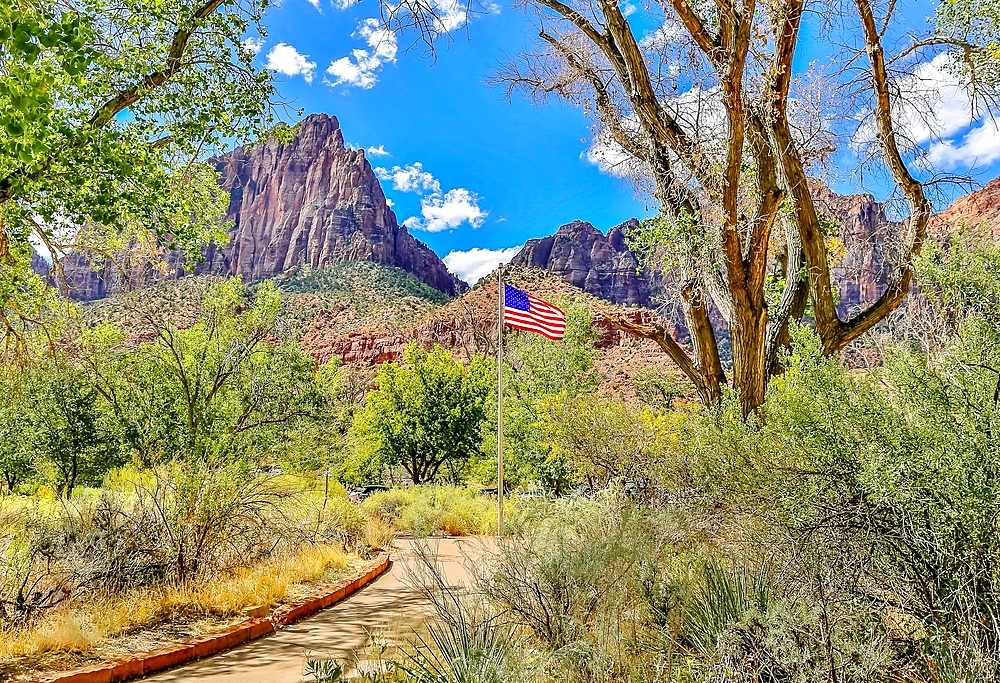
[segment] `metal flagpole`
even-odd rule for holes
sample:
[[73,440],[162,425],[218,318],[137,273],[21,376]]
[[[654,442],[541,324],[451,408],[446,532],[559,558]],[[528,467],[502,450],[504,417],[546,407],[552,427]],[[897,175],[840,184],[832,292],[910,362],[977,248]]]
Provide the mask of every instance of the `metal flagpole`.
[[498,536],[503,536],[504,475],[503,454],[503,406],[502,401],[503,395],[502,372],[503,327],[504,297],[503,264],[501,264],[498,273],[498,352],[497,356],[498,366],[498,404],[497,453],[498,457],[497,464],[498,484],[497,488],[498,506],[497,515],[498,527]]

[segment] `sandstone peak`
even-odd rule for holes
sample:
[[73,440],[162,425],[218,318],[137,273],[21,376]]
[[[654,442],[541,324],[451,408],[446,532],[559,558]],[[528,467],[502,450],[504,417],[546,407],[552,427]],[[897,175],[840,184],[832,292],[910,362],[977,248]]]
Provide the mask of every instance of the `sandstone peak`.
[[640,274],[638,261],[625,242],[625,230],[635,219],[611,228],[606,235],[589,222],[577,220],[562,226],[552,236],[529,240],[511,262],[515,265],[539,268],[556,274],[575,286],[600,298],[620,304],[647,306],[651,304],[649,275]]
[[[372,261],[399,267],[437,290],[453,296],[468,287],[450,273],[436,254],[400,225],[363,150],[347,148],[337,117],[313,113],[296,126],[294,139],[284,144],[273,139],[240,147],[213,162],[221,175],[220,183],[231,195],[226,219],[232,222],[228,243],[221,246],[210,243],[203,251],[204,261],[194,270],[198,274],[241,276],[247,281],[255,281],[304,267],[316,269],[341,261]],[[67,286],[75,298],[93,299],[165,279],[176,279],[185,275],[179,256],[168,255],[165,268],[127,259],[126,278],[108,267],[95,272],[82,257],[71,257],[67,265]]]
[[1000,176],[989,182],[978,190],[955,199],[949,207],[932,219],[931,232],[936,236],[941,233],[948,234],[963,225],[972,226],[985,225],[987,231],[994,241],[1000,240]]

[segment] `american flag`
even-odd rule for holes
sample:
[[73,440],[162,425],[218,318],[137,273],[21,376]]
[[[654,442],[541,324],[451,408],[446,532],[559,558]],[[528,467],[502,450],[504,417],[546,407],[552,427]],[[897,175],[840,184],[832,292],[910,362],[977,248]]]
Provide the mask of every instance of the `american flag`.
[[537,333],[549,339],[558,341],[563,339],[565,330],[565,313],[560,309],[552,304],[537,298],[528,293],[505,284],[504,303],[504,326]]

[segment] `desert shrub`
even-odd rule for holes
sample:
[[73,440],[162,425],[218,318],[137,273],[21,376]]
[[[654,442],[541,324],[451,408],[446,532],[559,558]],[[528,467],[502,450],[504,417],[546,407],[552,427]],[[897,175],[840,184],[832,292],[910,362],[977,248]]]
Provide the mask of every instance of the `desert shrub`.
[[715,414],[703,416],[689,426],[694,436],[684,442],[700,465],[699,481],[716,504],[753,517],[761,536],[772,542],[807,605],[817,605],[820,587],[844,607],[840,617],[862,632],[873,619],[882,622],[902,653],[904,665],[936,677],[938,652],[955,662],[977,661],[981,667],[995,660],[1000,640],[998,573],[1000,550],[994,531],[1000,501],[995,472],[996,373],[982,367],[997,367],[994,335],[982,317],[967,320],[944,356],[932,360],[905,347],[886,347],[884,366],[864,374],[847,370],[834,359],[823,359],[815,337],[795,330],[795,351],[785,358],[785,372],[772,380],[767,401],[758,418],[743,423],[734,404],[723,404]]
[[348,501],[346,496],[331,498],[309,518],[320,520],[316,527],[320,536],[328,542],[339,541],[345,548],[364,555],[372,552],[389,548],[396,532],[391,522],[378,514],[367,514],[360,506]]
[[[800,367],[784,378],[766,418],[778,452],[787,453],[796,486],[775,487],[781,509],[796,529],[849,555],[844,564],[855,564],[852,588],[872,596],[872,580],[881,587],[879,598],[930,626],[958,635],[967,634],[994,651],[1000,644],[1000,594],[997,590],[1000,551],[993,524],[1000,509],[1000,493],[994,473],[994,454],[988,434],[993,412],[993,379],[958,361],[937,368],[912,353],[898,352],[874,378],[855,377],[812,356],[799,358]],[[814,399],[806,405],[794,398],[807,391]]]
[[264,559],[279,543],[295,543],[294,532],[300,525],[288,515],[286,505],[299,491],[283,481],[258,474],[239,463],[210,466],[197,463],[176,463],[154,470],[154,484],[150,487],[138,485],[134,488],[135,500],[132,515],[134,533],[147,536],[151,548],[160,548],[170,577],[178,581],[186,581],[208,573],[231,570]]
[[656,488],[678,488],[687,484],[690,477],[685,470],[683,458],[677,457],[679,424],[686,417],[681,413],[659,412],[648,407],[630,404],[603,395],[585,394],[573,397],[565,393],[543,399],[539,407],[539,422],[545,434],[544,440],[555,457],[571,464],[577,478],[583,478],[593,486],[603,487],[615,479],[626,480],[640,492],[647,496]]
[[234,463],[210,468],[189,463],[181,463],[152,470],[119,469],[109,474],[102,490],[82,492],[67,503],[39,497],[28,499],[6,498],[0,512],[0,559],[3,569],[0,603],[6,625],[25,624],[69,599],[114,595],[167,583],[175,585],[201,584],[216,576],[231,576],[309,546],[358,549],[364,552],[386,546],[393,530],[362,515],[357,507],[338,497],[324,501],[323,496],[288,477],[270,477]]
[[[497,502],[495,497],[485,496],[471,488],[443,485],[430,485],[388,490],[371,496],[361,504],[361,511],[368,518],[382,520],[396,530],[418,536],[467,536],[477,534],[496,533]],[[532,519],[534,509],[539,506],[512,496],[504,500],[504,514],[505,526],[516,532]]]
[[616,622],[622,602],[630,592],[630,584],[639,559],[656,551],[644,519],[638,512],[613,493],[607,493],[597,502],[575,499],[552,506],[549,518],[542,521],[524,537],[503,540],[487,575],[481,577],[482,589],[492,602],[514,616],[551,649],[562,648],[581,638],[595,622],[609,616]]
[[[474,489],[442,485],[438,486],[422,486],[391,490],[375,494],[364,501],[360,509],[367,515],[390,523],[396,530],[419,536],[440,535],[459,536],[494,532],[496,522],[496,499],[478,494]],[[512,528],[518,529],[523,505],[512,499],[505,502],[505,515],[510,515]]]
[[[13,523],[10,519],[4,519],[4,537],[0,543],[0,560],[2,567],[0,578],[0,630],[16,627],[32,622],[39,614],[58,606],[70,597],[76,582],[70,572],[63,571],[53,565],[52,558],[38,552],[38,531],[31,516]],[[29,532],[34,527],[35,533]]]

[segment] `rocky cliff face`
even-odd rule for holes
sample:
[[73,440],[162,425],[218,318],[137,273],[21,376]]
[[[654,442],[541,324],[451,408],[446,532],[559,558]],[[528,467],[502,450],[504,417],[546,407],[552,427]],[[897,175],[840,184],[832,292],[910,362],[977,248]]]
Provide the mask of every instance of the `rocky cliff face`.
[[[625,243],[624,231],[634,220],[610,229],[606,236],[589,223],[578,221],[560,227],[553,236],[528,241],[511,262],[521,266],[533,266],[554,273],[587,292],[616,304],[629,304],[651,307],[665,280],[662,274],[645,269],[637,274],[637,260]],[[818,183],[812,190],[819,211],[833,224],[837,233],[835,241],[831,241],[833,279],[839,286],[839,313],[845,317],[878,298],[884,290],[891,266],[890,256],[891,240],[898,227],[888,220],[883,206],[871,194],[839,195]],[[958,199],[946,210],[933,217],[929,231],[932,239],[944,239],[959,226],[984,224],[994,240],[1000,240],[1000,177],[977,191]]]
[[512,260],[514,265],[540,268],[556,274],[571,284],[593,295],[617,304],[636,305],[647,307],[651,305],[652,276],[646,272],[638,273],[638,261],[625,242],[625,229],[638,222],[633,219],[611,229],[606,235],[589,223],[578,220],[560,227],[555,234],[545,238],[529,240]]
[[957,199],[944,211],[932,218],[929,231],[932,237],[942,240],[962,226],[975,226],[984,225],[988,234],[996,241],[1000,241],[1000,176],[988,183],[979,190]]
[[[578,220],[560,227],[554,235],[545,238],[529,240],[512,261],[515,265],[536,267],[559,275],[568,282],[591,294],[616,304],[651,307],[665,280],[662,274],[648,269],[638,270],[638,259],[625,243],[625,230],[637,221],[633,219],[611,229],[606,235],[589,223]],[[888,224],[881,206],[871,195],[840,196],[825,188],[817,188],[815,194],[820,210],[840,227],[838,253],[833,270],[834,280],[840,284],[840,308],[842,313],[865,302],[873,301],[880,295],[888,272],[885,249]]]
[[44,279],[48,280],[51,270],[51,264],[36,251],[33,251],[30,261],[30,266],[31,270]]
[[877,300],[884,290],[891,267],[887,257],[887,241],[897,230],[886,218],[883,207],[871,194],[839,195],[821,185],[813,185],[812,192],[818,211],[838,227],[836,242],[830,244],[831,260],[831,275],[834,283],[839,286],[838,312],[844,319],[867,303]]
[[[227,219],[234,223],[226,246],[208,245],[202,253],[206,260],[195,268],[196,274],[241,275],[247,282],[270,277],[304,265],[319,269],[330,263],[351,260],[368,260],[393,265],[409,272],[436,289],[454,296],[467,286],[451,274],[438,256],[397,222],[363,150],[347,149],[337,118],[315,113],[301,122],[294,140],[283,145],[269,139],[266,143],[238,148],[226,157],[215,161],[223,187],[231,193]],[[123,278],[115,267],[94,269],[80,256],[67,259],[67,287],[76,299],[95,299],[123,290],[127,283],[134,287],[165,279],[179,278],[185,274],[177,257],[168,258],[157,268],[148,265],[149,259],[130,259]]]

